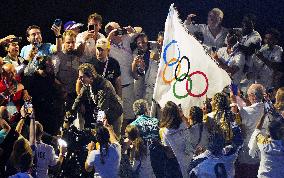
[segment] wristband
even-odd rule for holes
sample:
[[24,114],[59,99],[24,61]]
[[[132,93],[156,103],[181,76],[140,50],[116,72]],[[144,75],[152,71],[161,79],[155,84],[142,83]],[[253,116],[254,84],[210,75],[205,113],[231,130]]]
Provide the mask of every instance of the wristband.
[[62,38],[62,37],[61,33],[60,35],[56,35],[56,38]]

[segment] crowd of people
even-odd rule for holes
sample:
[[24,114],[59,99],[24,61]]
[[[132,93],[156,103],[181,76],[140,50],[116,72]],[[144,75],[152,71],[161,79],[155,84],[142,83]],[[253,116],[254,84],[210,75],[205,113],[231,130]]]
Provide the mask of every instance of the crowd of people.
[[197,24],[194,20],[195,14],[189,14],[183,24],[187,31],[197,39],[216,63],[230,75],[233,83],[212,98],[206,98],[203,107],[194,106],[190,108],[189,116],[185,116],[181,107],[172,101],[168,101],[165,106],[160,106],[152,99],[163,45],[164,31],[159,32],[154,42],[149,40],[142,27],[122,26],[116,22],[106,23],[103,33],[102,16],[97,13],[90,14],[87,20],[87,30],[81,32],[83,24],[70,21],[63,24],[60,19],[55,20],[51,28],[55,36],[56,44],[47,43],[43,41],[40,27],[36,25],[29,26],[26,31],[26,38],[29,44],[20,48],[22,38],[11,35],[0,39],[0,45],[5,48],[7,55],[0,60],[0,177],[40,177],[70,177],[135,178],[139,177],[152,178],[181,177],[185,178],[206,177],[227,178],[231,177],[244,178],[279,178],[284,176],[284,114],[283,49],[279,46],[280,32],[273,28],[269,28],[263,38],[255,29],[255,16],[251,14],[245,15],[241,23],[241,28],[226,28],[222,26],[223,12],[218,8],[214,8],[208,14],[207,24]]

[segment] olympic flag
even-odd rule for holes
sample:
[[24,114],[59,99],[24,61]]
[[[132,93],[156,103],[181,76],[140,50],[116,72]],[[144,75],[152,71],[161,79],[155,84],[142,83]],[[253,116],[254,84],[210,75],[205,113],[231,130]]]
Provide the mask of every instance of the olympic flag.
[[230,84],[231,80],[227,72],[217,66],[217,65],[205,51],[202,45],[192,36],[187,32],[178,16],[178,12],[174,9],[174,5],[172,4],[169,11],[168,16],[166,20],[164,37],[163,48],[158,71],[154,93],[153,98],[162,108],[167,101],[172,101],[177,104],[181,104],[183,110],[186,116],[188,116],[190,107],[195,106],[202,106],[202,102],[206,100],[206,96],[210,98],[216,93],[222,91],[224,87]]

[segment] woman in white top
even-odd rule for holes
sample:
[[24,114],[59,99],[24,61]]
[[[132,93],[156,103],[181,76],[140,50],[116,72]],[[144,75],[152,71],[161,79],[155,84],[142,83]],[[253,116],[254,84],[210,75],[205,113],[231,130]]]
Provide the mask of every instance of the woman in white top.
[[187,154],[186,149],[186,143],[188,143],[187,139],[189,139],[190,135],[190,131],[187,126],[186,121],[184,123],[183,118],[184,117],[181,112],[181,111],[178,106],[174,103],[170,101],[168,101],[162,111],[162,116],[160,124],[160,133],[162,144],[165,146],[169,153],[172,151],[174,154],[179,164],[182,175],[184,178],[188,177],[187,171],[188,165],[193,156],[193,153]]
[[118,178],[119,168],[121,157],[121,147],[117,140],[112,127],[107,124],[105,124],[107,127],[102,126],[98,129],[96,134],[99,145],[99,148],[95,149],[95,143],[93,142],[89,143],[87,147],[88,151],[88,155],[86,160],[85,163],[85,167],[86,171],[91,172],[93,168],[95,171],[95,175],[97,175],[101,177],[102,178]]

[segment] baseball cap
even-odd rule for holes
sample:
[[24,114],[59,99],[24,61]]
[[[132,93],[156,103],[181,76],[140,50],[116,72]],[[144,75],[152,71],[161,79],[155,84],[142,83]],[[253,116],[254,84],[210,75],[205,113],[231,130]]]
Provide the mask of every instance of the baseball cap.
[[83,26],[85,24],[74,22],[76,21],[69,21],[64,24],[64,28],[65,32],[66,30],[70,30],[75,28]]
[[98,39],[96,43],[96,47],[99,48],[97,47],[104,49],[105,50],[106,49],[110,49],[110,42],[107,40],[109,39],[103,38],[99,39]]

